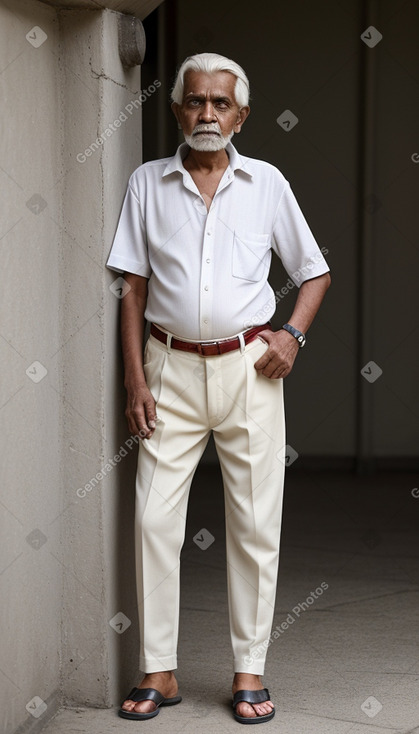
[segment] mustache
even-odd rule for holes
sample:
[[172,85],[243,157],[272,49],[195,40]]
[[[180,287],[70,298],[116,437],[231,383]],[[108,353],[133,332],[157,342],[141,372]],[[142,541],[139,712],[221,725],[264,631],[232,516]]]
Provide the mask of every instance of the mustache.
[[221,135],[221,131],[219,125],[216,123],[212,124],[198,124],[194,129],[192,134],[197,135],[201,133],[206,133],[210,132],[215,133],[219,135]]

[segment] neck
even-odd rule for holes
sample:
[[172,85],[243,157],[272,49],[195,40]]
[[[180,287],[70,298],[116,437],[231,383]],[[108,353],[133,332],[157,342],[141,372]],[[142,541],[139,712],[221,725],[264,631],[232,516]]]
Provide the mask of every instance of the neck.
[[229,161],[228,155],[225,149],[223,149],[216,151],[198,151],[190,148],[188,153],[183,162],[184,167],[188,170],[198,170],[210,173],[219,170],[224,170],[227,168]]

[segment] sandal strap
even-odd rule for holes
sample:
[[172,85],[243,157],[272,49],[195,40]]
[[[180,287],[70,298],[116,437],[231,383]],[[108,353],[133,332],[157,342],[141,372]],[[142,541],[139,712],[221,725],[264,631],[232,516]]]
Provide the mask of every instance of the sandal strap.
[[126,700],[131,700],[137,702],[146,700],[150,700],[154,702],[158,706],[165,701],[165,697],[156,689],[152,688],[147,688],[141,689],[134,687],[126,698]]
[[235,693],[233,697],[233,708],[240,702],[246,702],[252,704],[256,704],[264,702],[271,699],[267,688],[259,690],[240,690]]

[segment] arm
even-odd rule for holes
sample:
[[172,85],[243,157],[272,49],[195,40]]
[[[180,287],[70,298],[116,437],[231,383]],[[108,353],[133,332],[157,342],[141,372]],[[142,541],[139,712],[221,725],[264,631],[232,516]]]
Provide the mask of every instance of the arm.
[[[254,367],[260,373],[271,379],[284,378],[291,372],[299,347],[295,338],[285,330],[281,329],[275,332],[268,330],[263,331],[258,334],[268,343],[269,347],[259,360],[255,363]],[[308,330],[320,306],[326,292],[331,282],[331,278],[329,272],[315,278],[305,281],[300,287],[296,303],[288,323],[304,333]]]
[[148,278],[129,273],[125,273],[124,278],[130,287],[129,291],[121,300],[121,332],[123,356],[125,375],[124,384],[127,391],[127,404],[125,413],[131,435],[139,435],[143,438],[150,438],[155,430],[156,410],[155,400],[147,386],[143,368],[143,349],[145,320],[144,316],[147,299],[148,287]]

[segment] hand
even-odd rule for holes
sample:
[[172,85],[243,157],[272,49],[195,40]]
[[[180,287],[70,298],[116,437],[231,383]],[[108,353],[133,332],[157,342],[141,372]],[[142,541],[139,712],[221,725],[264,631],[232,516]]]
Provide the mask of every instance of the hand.
[[269,347],[258,361],[253,365],[260,375],[261,374],[271,379],[285,378],[291,372],[299,347],[295,338],[284,329],[275,332],[268,330],[261,331],[258,336],[268,343]]
[[157,416],[156,415],[156,403],[149,389],[145,383],[133,387],[127,387],[127,406],[125,412],[129,429],[132,435],[138,435],[143,439],[149,439],[153,435],[156,425]]

